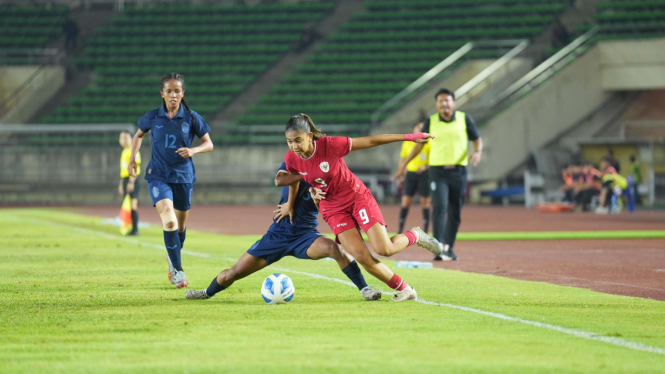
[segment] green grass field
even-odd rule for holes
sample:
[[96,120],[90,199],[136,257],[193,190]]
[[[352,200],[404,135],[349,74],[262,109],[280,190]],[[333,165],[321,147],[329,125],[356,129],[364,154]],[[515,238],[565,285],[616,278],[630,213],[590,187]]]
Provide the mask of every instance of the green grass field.
[[[305,273],[346,280],[334,261],[306,261],[287,258],[275,265],[294,280],[297,295],[289,305],[268,306],[260,297],[260,285],[267,274],[278,271],[270,268],[236,283],[232,288],[209,300],[188,300],[167,281],[161,229],[157,227],[144,230],[139,238],[119,237],[116,227],[101,225],[100,220],[54,210],[0,209],[0,270],[0,372],[5,373],[351,373],[534,373],[571,372],[654,373],[665,372],[665,302],[604,294],[582,289],[455,271],[411,269],[399,269],[399,274],[418,290],[421,299],[496,313],[492,315],[422,303],[365,302],[355,288]],[[205,288],[219,271],[229,266],[256,240],[257,236],[228,236],[189,231],[185,249],[201,255],[183,254],[183,262],[192,288]],[[528,321],[597,334],[587,338],[524,323]],[[386,290],[384,285],[365,274],[369,283]],[[497,318],[498,314],[519,318],[515,321]],[[614,344],[597,340],[613,339]]]

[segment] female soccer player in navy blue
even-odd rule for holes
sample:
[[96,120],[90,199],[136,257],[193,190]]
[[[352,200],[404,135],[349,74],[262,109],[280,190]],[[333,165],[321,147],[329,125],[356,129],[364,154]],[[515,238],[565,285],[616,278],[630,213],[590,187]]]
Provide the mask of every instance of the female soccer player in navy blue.
[[[172,73],[163,76],[160,81],[163,103],[160,108],[150,111],[138,121],[139,128],[133,138],[131,156],[128,168],[129,174],[136,177],[136,167],[135,156],[141,145],[143,137],[147,132],[152,131],[152,157],[145,173],[150,195],[163,223],[164,238],[169,266],[169,279],[177,288],[186,287],[188,283],[181,264],[181,249],[185,242],[188,213],[190,208],[194,182],[196,181],[195,170],[191,157],[196,154],[212,151],[213,147],[209,134],[210,128],[199,114],[191,110],[185,100],[185,81],[183,75]],[[201,139],[202,144],[197,147],[190,148],[195,136]]]
[[[297,189],[288,186],[301,178],[299,175],[290,175],[286,170],[286,164],[282,163],[275,178],[275,185],[283,186],[280,207],[288,201],[294,202],[291,215],[288,220],[279,213],[281,209],[275,211],[276,215],[273,223],[266,234],[249,249],[231,268],[224,270],[216,277],[212,281],[209,287],[203,290],[188,290],[185,296],[189,299],[207,299],[219,292],[231,286],[234,282],[258,271],[286,256],[291,256],[302,259],[310,259],[315,260],[329,257],[334,259],[347,277],[356,285],[365,299],[369,301],[381,299],[381,291],[367,285],[356,261],[332,240],[320,234],[317,230],[318,224],[317,220],[318,208],[310,193],[311,185],[302,181]],[[290,190],[293,195],[289,196]]]

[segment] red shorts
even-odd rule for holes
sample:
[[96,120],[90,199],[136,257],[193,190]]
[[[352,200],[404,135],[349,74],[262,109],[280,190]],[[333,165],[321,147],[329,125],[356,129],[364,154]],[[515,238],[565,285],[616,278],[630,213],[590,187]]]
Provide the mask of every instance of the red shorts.
[[385,222],[378,205],[372,194],[368,191],[367,193],[355,195],[355,200],[349,203],[343,207],[338,209],[327,209],[322,214],[323,218],[329,225],[336,237],[345,230],[362,228],[366,233],[374,224],[379,223],[385,226]]

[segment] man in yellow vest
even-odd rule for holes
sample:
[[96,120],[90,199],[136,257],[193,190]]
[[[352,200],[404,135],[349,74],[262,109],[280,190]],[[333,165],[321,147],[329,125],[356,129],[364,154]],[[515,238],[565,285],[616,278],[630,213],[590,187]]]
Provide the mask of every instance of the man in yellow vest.
[[[442,88],[435,94],[437,112],[424,122],[422,132],[429,133],[437,137],[428,143],[431,145],[429,160],[429,177],[433,210],[432,221],[434,237],[444,246],[442,255],[434,258],[436,260],[458,260],[453,250],[457,233],[461,222],[461,211],[465,197],[467,181],[467,166],[470,159],[473,166],[480,164],[483,145],[480,135],[473,119],[462,111],[456,111],[454,92],[448,89]],[[404,174],[405,165],[421,152],[423,144],[419,142],[413,149],[407,158],[400,165],[400,169],[396,176]],[[473,141],[474,153],[468,156],[468,141]]]
[[136,180],[141,171],[140,167],[141,161],[140,153],[138,151],[135,158],[137,165],[137,177],[131,177],[128,173],[128,165],[131,154],[132,136],[127,130],[120,133],[119,142],[123,149],[120,160],[120,177],[121,177],[118,189],[119,194],[124,197],[128,193],[131,199],[131,208],[132,230],[128,235],[139,236],[138,227],[138,199],[140,183],[136,183]]

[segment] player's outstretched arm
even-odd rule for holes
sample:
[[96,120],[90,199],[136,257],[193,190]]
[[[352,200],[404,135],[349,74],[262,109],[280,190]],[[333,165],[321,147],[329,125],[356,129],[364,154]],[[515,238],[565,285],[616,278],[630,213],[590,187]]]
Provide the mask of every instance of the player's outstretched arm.
[[414,133],[412,134],[396,134],[380,135],[357,138],[352,138],[352,144],[351,151],[355,151],[374,147],[395,142],[406,141],[412,141],[418,143],[426,143],[435,137],[428,133]]
[[128,173],[131,178],[136,178],[137,174],[137,168],[136,155],[141,146],[143,138],[145,134],[142,130],[138,129],[132,141],[132,145],[130,157],[128,165]]
[[275,186],[282,187],[287,186],[299,182],[303,179],[302,175],[298,174],[291,174],[284,170],[279,170],[275,178]]

